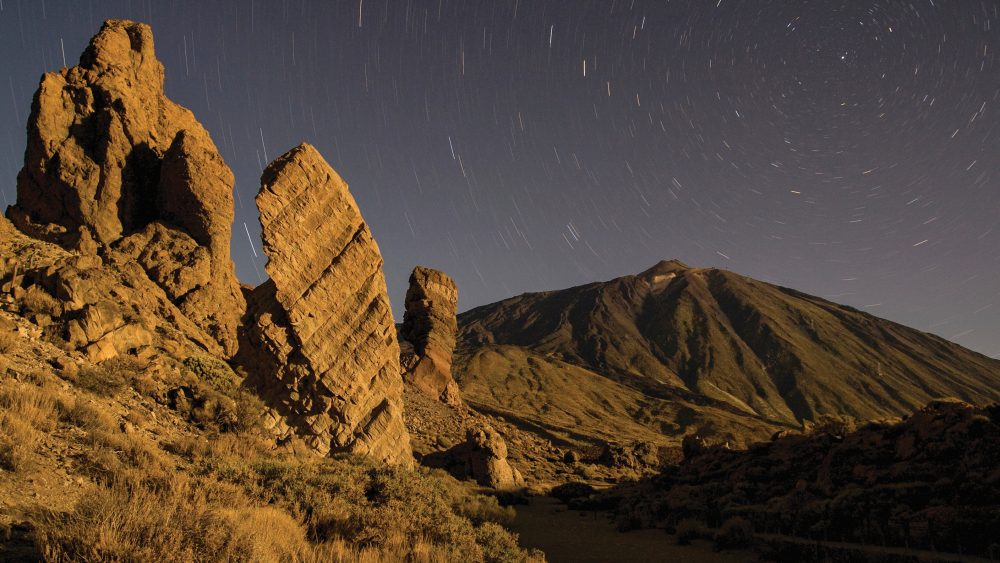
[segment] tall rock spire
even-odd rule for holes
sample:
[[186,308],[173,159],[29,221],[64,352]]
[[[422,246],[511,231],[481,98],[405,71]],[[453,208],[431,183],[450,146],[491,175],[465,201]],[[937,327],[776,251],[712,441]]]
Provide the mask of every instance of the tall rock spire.
[[236,329],[245,306],[229,253],[231,226],[234,216],[233,177],[208,134],[190,111],[168,100],[163,92],[164,68],[155,55],[152,33],[148,25],[122,20],[108,20],[92,40],[75,67],[45,74],[35,95],[29,120],[25,160],[17,182],[17,204],[7,210],[8,217],[23,231],[81,250],[92,251],[99,245],[113,247],[136,259],[181,311],[219,343],[227,356],[236,351]]
[[399,350],[382,268],[382,256],[345,182],[310,144],[302,144],[278,158],[265,169],[257,201],[270,280],[255,290],[251,299],[248,331],[251,365],[247,365],[262,395],[275,411],[269,422],[280,435],[297,435],[319,454],[346,452],[364,454],[393,463],[412,463],[408,434],[403,422],[402,385],[399,369]]

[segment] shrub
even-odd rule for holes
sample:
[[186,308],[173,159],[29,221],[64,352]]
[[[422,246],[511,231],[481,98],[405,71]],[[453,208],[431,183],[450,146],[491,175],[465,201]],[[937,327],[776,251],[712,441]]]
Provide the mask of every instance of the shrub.
[[176,476],[155,488],[140,481],[118,481],[108,488],[99,489],[83,496],[72,513],[64,515],[45,513],[40,517],[35,539],[48,560],[82,560],[183,561],[206,560],[259,561],[300,560],[309,550],[302,526],[289,515],[275,508],[255,506],[236,491],[217,491],[211,484],[203,481],[191,482],[181,476]]
[[569,482],[556,486],[551,490],[550,495],[564,503],[568,503],[572,500],[588,497],[595,493],[596,489],[592,486],[588,484],[580,482]]
[[702,537],[702,524],[697,520],[688,518],[680,521],[677,525],[675,531],[677,544],[682,546],[690,544],[692,540]]
[[476,542],[482,547],[484,559],[488,561],[504,562],[511,561],[519,561],[524,559],[524,554],[517,542],[517,536],[512,534],[500,525],[492,522],[487,522],[475,529]]
[[117,395],[126,387],[141,369],[140,365],[132,358],[125,356],[119,356],[92,367],[85,367],[80,370],[76,383],[78,387],[103,397],[109,397]]
[[510,524],[514,519],[516,515],[514,508],[507,506],[501,506],[497,497],[477,494],[466,494],[458,496],[454,504],[455,510],[458,514],[468,519],[477,525],[485,523],[495,523],[505,525]]
[[205,356],[192,356],[184,359],[182,363],[189,370],[202,382],[210,385],[220,391],[224,392],[234,388],[238,385],[239,381],[238,377],[228,365],[220,360]]
[[753,538],[753,529],[751,523],[747,520],[741,517],[734,517],[726,520],[715,535],[714,542],[714,548],[717,550],[746,548],[751,545]]

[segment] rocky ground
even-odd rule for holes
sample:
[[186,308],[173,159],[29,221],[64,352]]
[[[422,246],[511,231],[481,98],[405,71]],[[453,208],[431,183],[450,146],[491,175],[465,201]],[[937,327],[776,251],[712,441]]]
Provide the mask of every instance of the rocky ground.
[[[806,435],[780,436],[745,450],[732,450],[693,441],[686,443],[684,461],[666,468],[657,476],[598,494],[583,488],[565,491],[572,505],[615,508],[620,528],[663,527],[674,531],[685,530],[693,537],[725,537],[727,531],[743,545],[757,545],[775,557],[783,552],[801,553],[802,540],[831,543],[831,552],[849,552],[852,545],[866,553],[890,547],[996,558],[1000,552],[1000,407],[979,408],[956,400],[938,400],[900,421],[864,424],[859,428],[846,421],[830,421]],[[869,555],[855,554],[862,561]]]

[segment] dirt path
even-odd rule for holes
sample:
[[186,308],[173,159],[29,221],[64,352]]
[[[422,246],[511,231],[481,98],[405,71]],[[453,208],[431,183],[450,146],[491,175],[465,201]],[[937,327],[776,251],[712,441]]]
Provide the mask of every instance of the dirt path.
[[696,542],[690,546],[677,546],[674,537],[659,530],[641,530],[619,533],[605,514],[567,510],[565,505],[550,497],[532,497],[528,506],[517,506],[517,516],[510,529],[520,535],[522,545],[543,550],[551,563],[643,562],[738,563],[757,560],[753,552],[713,552],[708,542]]

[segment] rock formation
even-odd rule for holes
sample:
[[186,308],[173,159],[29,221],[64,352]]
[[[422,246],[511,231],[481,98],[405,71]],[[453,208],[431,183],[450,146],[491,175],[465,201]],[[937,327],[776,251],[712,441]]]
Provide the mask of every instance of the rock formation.
[[8,209],[8,216],[22,231],[85,253],[116,251],[137,262],[180,310],[220,345],[227,357],[237,351],[236,328],[245,306],[229,254],[233,206],[233,176],[207,133],[190,111],[164,97],[164,68],[155,55],[151,29],[145,24],[109,19],[93,39],[75,67],[45,74],[33,101],[24,166],[17,178],[17,204]]
[[468,431],[465,445],[468,451],[468,459],[470,474],[479,484],[501,490],[512,489],[524,485],[524,480],[519,471],[511,466],[507,460],[507,446],[500,434],[487,425],[479,428],[473,428]]
[[[624,498],[618,514],[642,526],[675,526],[679,520],[692,517],[716,525],[726,518],[737,515],[752,522],[758,532],[870,545],[884,545],[986,556],[995,545],[1000,501],[1000,406],[978,407],[953,399],[937,399],[898,422],[869,422],[852,431],[840,424],[818,426],[811,434],[792,434],[752,445],[748,450],[732,450],[718,446],[691,445],[680,465],[665,467],[659,476],[639,484],[618,498]],[[845,557],[840,560],[863,560],[863,557]]]
[[631,444],[626,444],[614,442],[609,442],[605,444],[599,457],[599,462],[610,467],[640,470],[658,467],[660,463],[659,454],[655,444],[643,441],[639,441]]
[[0,307],[17,313],[32,320],[47,338],[54,341],[65,340],[69,348],[80,350],[89,361],[99,362],[127,352],[154,345],[180,359],[199,351],[222,355],[222,348],[173,304],[163,289],[154,283],[140,265],[116,251],[109,251],[107,263],[97,255],[67,251],[59,246],[28,237],[18,230],[5,218],[0,218],[0,254],[6,257],[0,272]]
[[423,462],[427,466],[445,469],[457,478],[462,479],[471,478],[481,485],[499,490],[512,490],[524,486],[525,482],[520,472],[511,466],[507,459],[508,451],[506,443],[501,435],[489,425],[479,424],[467,429],[465,442],[445,451],[425,456]]
[[408,465],[412,460],[408,436],[402,417],[402,384],[399,367],[399,350],[385,283],[380,252],[345,182],[311,145],[302,144],[275,160],[263,173],[261,190],[256,198],[263,233],[263,249],[269,260],[266,270],[271,279],[253,291],[249,305],[246,359],[242,361],[275,411],[267,423],[281,436],[297,435],[318,453],[354,452]]
[[429,268],[418,266],[413,271],[409,279],[409,288],[406,294],[404,320],[400,333],[401,338],[411,345],[412,351],[403,343],[402,363],[404,371],[404,379],[423,392],[450,405],[461,405],[460,391],[452,375],[451,366],[458,328],[456,314],[457,310],[458,292],[455,282],[443,272]]

